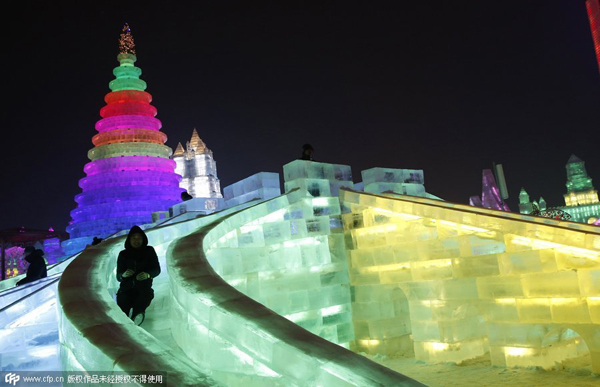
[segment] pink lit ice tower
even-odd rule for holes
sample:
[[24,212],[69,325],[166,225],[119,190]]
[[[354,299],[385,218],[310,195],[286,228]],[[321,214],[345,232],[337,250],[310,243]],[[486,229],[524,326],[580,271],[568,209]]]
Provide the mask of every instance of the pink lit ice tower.
[[104,237],[132,226],[151,223],[151,212],[167,210],[171,206],[179,202],[182,189],[178,187],[181,177],[174,172],[176,163],[168,157],[172,154],[172,149],[164,145],[167,136],[160,131],[162,124],[155,116],[158,110],[150,104],[152,96],[146,92],[146,82],[140,79],[141,69],[134,66],[136,59],[134,41],[127,23],[120,38],[120,52],[117,58],[120,64],[112,71],[116,78],[109,85],[111,92],[105,96],[106,106],[100,110],[101,119],[96,123],[95,128],[99,133],[91,139],[95,147],[88,152],[89,163],[85,165],[84,170],[87,176],[80,180],[79,184],[83,192],[75,197],[78,207],[71,212],[72,220],[67,228],[71,238],[90,239],[94,236]]

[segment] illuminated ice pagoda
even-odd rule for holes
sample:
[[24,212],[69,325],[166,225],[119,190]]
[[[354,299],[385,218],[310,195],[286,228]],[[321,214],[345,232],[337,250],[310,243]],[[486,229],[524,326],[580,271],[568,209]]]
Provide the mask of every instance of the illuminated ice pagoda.
[[175,172],[175,162],[170,159],[173,150],[164,144],[167,138],[160,130],[163,124],[156,117],[157,109],[150,104],[152,96],[145,91],[147,83],[140,79],[141,69],[135,66],[136,59],[134,41],[127,23],[121,35],[118,59],[120,65],[113,70],[115,77],[109,84],[111,91],[105,97],[106,106],[100,110],[101,119],[94,126],[98,133],[91,139],[95,147],[88,152],[89,162],[84,168],[86,176],[78,182],[83,192],[76,196],[77,208],[71,212],[72,220],[67,228],[71,238],[66,244],[72,252],[75,247],[83,247],[95,236],[104,237],[132,226],[152,223],[152,212],[164,211],[181,200],[180,178]]
[[[567,177],[567,193],[563,195],[565,202],[565,206],[557,207],[553,209],[562,211],[566,213],[570,216],[569,220],[584,223],[596,223],[600,218],[600,203],[597,191],[592,184],[592,180],[588,175],[585,166],[585,162],[580,159],[575,155],[571,155],[566,165]],[[535,202],[531,203],[529,200],[529,196],[523,188],[520,195],[520,212],[527,214],[531,213],[533,207],[537,207],[541,210],[545,210],[546,204],[541,198],[539,204]]]
[[172,157],[176,164],[175,172],[183,177],[179,186],[184,189],[194,198],[222,198],[219,179],[217,177],[217,171],[216,162],[213,157],[213,153],[206,145],[199,136],[197,131],[194,127],[191,139],[186,144],[186,149],[179,143]]

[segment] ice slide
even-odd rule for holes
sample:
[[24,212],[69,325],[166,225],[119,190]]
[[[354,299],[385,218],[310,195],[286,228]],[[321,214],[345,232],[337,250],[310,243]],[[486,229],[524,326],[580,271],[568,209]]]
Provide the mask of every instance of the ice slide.
[[[115,258],[125,238],[112,238],[80,254],[66,269],[58,287],[62,370],[125,370],[129,372],[157,370],[168,372],[171,385],[419,385],[414,381],[344,349],[387,354],[413,349],[418,360],[459,362],[488,353],[494,365],[548,367],[567,358],[590,354],[593,370],[598,371],[600,298],[598,261],[600,237],[597,227],[471,207],[418,197],[370,194],[342,189],[340,198],[307,196],[315,187],[307,186],[243,210],[235,209],[150,230],[147,235],[160,256],[163,272],[155,282],[156,295],[142,329],[133,325],[113,302]],[[23,318],[14,330],[25,327],[32,319]],[[53,332],[50,323],[44,332]],[[31,332],[40,336],[41,328]]]
[[[155,297],[142,327],[137,327],[119,310],[113,298],[117,285],[114,275],[115,257],[123,247],[124,237],[111,238],[98,245],[85,250],[69,263],[58,285],[58,325],[60,344],[56,340],[56,320],[45,325],[33,324],[31,313],[41,316],[40,306],[32,309],[27,321],[34,336],[45,332],[49,342],[44,362],[11,364],[17,369],[48,369],[57,362],[56,347],[60,350],[61,370],[123,370],[129,372],[159,370],[168,373],[168,385],[282,385],[345,385],[371,386],[376,385],[421,385],[409,378],[379,365],[344,348],[352,338],[350,298],[342,234],[330,235],[330,218],[323,214],[315,220],[313,214],[339,210],[338,198],[305,198],[295,191],[237,212],[235,208],[214,215],[147,230],[149,241],[159,255],[163,272],[155,281]],[[47,295],[36,293],[35,297],[49,309],[56,300],[56,282],[52,282]],[[236,289],[253,295],[273,308],[290,312],[284,318]],[[330,245],[337,243],[338,262],[331,262]],[[32,354],[40,348],[31,345],[23,355],[36,359]],[[307,331],[300,326],[330,339],[333,343]]]

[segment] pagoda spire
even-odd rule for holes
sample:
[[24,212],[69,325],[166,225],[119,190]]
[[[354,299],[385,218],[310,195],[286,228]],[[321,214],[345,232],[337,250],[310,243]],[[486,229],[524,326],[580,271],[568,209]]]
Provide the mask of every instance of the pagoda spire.
[[173,152],[173,157],[178,157],[186,155],[183,147],[181,143],[182,142],[179,142],[177,147],[174,153]]
[[199,136],[196,128],[194,128],[190,142],[190,147],[197,153],[206,153],[208,150],[205,144]]

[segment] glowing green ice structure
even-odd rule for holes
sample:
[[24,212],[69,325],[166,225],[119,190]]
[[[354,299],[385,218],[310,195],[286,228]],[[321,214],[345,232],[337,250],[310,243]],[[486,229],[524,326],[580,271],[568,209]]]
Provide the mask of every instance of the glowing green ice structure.
[[[228,385],[335,386],[404,386],[420,384],[310,333],[283,318],[280,314],[311,331],[336,342],[347,342],[352,336],[346,266],[342,234],[328,235],[324,228],[310,229],[304,219],[288,217],[305,199],[299,190],[223,218],[178,241],[169,249],[168,260],[173,298],[171,319],[175,340],[188,356],[201,367],[210,369],[215,377]],[[342,254],[329,254],[329,249]]]
[[[169,385],[186,386],[242,385],[247,386],[286,385],[368,386],[379,385],[416,386],[420,384],[310,333],[234,289],[233,285],[250,293],[255,289],[273,297],[292,288],[296,290],[296,310],[322,321],[321,326],[331,327],[325,333],[340,340],[351,339],[335,327],[341,315],[346,322],[349,310],[339,302],[350,302],[344,293],[340,301],[333,298],[334,292],[319,290],[330,287],[336,282],[348,283],[347,273],[336,263],[318,266],[318,259],[330,257],[324,242],[329,242],[332,251],[343,251],[343,233],[331,238],[326,228],[309,228],[304,220],[285,220],[285,214],[301,205],[304,197],[296,192],[263,203],[231,215],[237,207],[204,217],[147,230],[150,245],[155,246],[163,272],[154,281],[155,295],[142,329],[138,328],[120,311],[112,296],[118,287],[114,274],[117,252],[122,249],[124,238],[109,238],[99,245],[85,250],[66,269],[59,286],[61,345],[65,370],[123,370],[130,373],[151,370],[168,371]],[[302,210],[313,215],[316,207],[307,207]],[[345,266],[345,255],[334,258]],[[305,226],[295,233],[292,224]],[[228,277],[229,285],[214,272]],[[343,308],[326,309],[333,303]],[[270,272],[265,268],[275,265]]]

